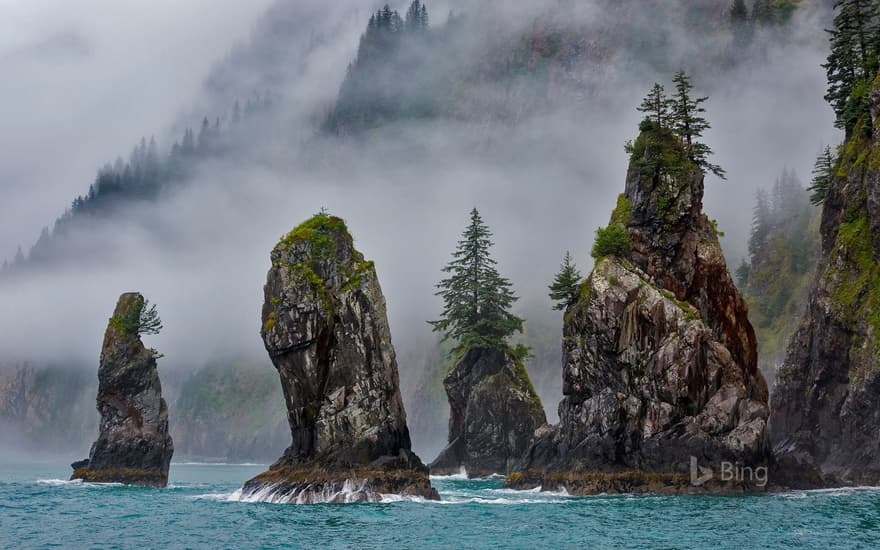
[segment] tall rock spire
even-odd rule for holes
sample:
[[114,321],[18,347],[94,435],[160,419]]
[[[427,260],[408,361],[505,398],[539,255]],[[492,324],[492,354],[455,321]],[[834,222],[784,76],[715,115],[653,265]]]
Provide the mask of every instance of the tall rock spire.
[[[701,210],[705,175],[684,153],[680,139],[668,130],[646,122],[633,147],[625,193],[620,197],[608,228],[600,232],[594,252],[598,262],[583,286],[580,299],[566,310],[564,330],[563,400],[560,405],[560,425],[541,434],[508,480],[508,486],[519,488],[541,486],[551,491],[564,486],[570,493],[625,492],[674,492],[762,490],[767,481],[768,452],[766,430],[768,414],[766,384],[757,367],[756,343],[747,308],[728,272],[714,225]],[[743,476],[725,479],[724,470],[748,472]]]
[[260,495],[267,500],[296,503],[374,501],[385,493],[439,498],[429,482],[428,469],[412,451],[400,390],[396,358],[386,314],[386,306],[373,263],[356,250],[344,220],[321,213],[296,228],[275,247],[265,289],[262,335],[266,349],[279,374],[287,406],[292,443],[270,470],[245,483],[244,495]]
[[71,478],[94,482],[115,482],[136,485],[164,487],[167,483],[173,445],[169,430],[167,405],[163,398],[156,362],[156,352],[145,347],[140,338],[140,324],[145,306],[145,298],[136,292],[121,295],[106,330],[100,359],[97,408],[101,415],[99,436],[92,446],[88,459],[73,464],[74,472]]

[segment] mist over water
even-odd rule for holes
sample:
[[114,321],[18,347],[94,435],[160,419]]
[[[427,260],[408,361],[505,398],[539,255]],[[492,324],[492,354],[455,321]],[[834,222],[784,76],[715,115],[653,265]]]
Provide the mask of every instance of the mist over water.
[[[202,163],[186,185],[178,185],[155,203],[137,203],[81,231],[103,254],[0,286],[0,363],[52,363],[93,370],[106,323],[119,293],[137,290],[159,306],[166,330],[146,343],[162,351],[161,371],[186,373],[225,356],[266,357],[259,335],[262,294],[271,249],[282,235],[322,208],[346,219],[360,250],[375,262],[385,295],[404,388],[414,388],[436,340],[426,322],[440,313],[434,288],[473,207],[478,207],[495,236],[495,258],[521,298],[516,311],[561,337],[561,314],[552,311],[546,289],[565,251],[570,250],[585,274],[592,267],[589,253],[595,227],[606,224],[617,195],[623,190],[627,159],[622,145],[636,136],[640,114],[634,109],[655,80],[668,83],[679,66],[693,71],[698,91],[712,96],[706,106],[713,129],[705,136],[730,179],[707,178],[705,209],[727,234],[723,244],[730,264],[744,256],[755,190],[772,182],[787,167],[806,177],[821,146],[842,139],[833,129],[833,113],[824,101],[826,41],[822,12],[803,12],[782,38],[765,38],[772,47],[751,49],[734,68],[695,59],[706,44],[705,30],[689,27],[673,15],[651,28],[650,13],[630,23],[636,32],[667,33],[669,58],[663,68],[651,63],[649,50],[608,41],[607,51],[586,50],[536,109],[525,88],[511,87],[501,100],[490,82],[471,91],[479,101],[507,113],[524,113],[513,122],[475,116],[399,121],[350,139],[321,134],[317,128],[334,102],[373,2],[252,2],[218,8],[215,2],[195,2],[166,21],[159,6],[107,20],[108,3],[97,0],[53,13],[15,5],[13,14],[38,22],[0,43],[0,71],[19,74],[13,87],[5,89],[0,115],[20,137],[0,143],[0,184],[7,199],[0,206],[0,255],[11,257],[20,243],[26,247],[93,179],[95,168],[129,148],[142,135],[157,135],[163,151],[184,126],[196,126],[203,115],[227,117],[234,102],[255,93],[271,93],[276,102],[270,118],[237,137],[234,154]],[[431,3],[432,25],[442,25],[448,12],[496,15],[493,27],[460,47],[482,53],[538,25],[535,18],[557,2]],[[577,3],[568,20],[550,26],[577,29],[606,26],[605,12],[592,2]],[[562,383],[558,378],[540,390],[553,419]],[[149,10],[142,42],[124,35]],[[126,46],[131,53],[123,61],[107,52]],[[131,78],[130,60],[150,83]],[[409,413],[419,405],[404,395]]]

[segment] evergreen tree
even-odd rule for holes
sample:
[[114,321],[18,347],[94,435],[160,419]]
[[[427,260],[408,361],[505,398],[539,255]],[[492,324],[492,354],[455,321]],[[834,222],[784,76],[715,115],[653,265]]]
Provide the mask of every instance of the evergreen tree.
[[439,283],[437,295],[443,298],[444,308],[440,320],[430,322],[436,331],[444,333],[444,340],[451,338],[457,342],[456,352],[468,350],[506,347],[508,338],[516,332],[522,332],[524,320],[510,313],[510,308],[518,299],[512,291],[510,282],[499,274],[496,268],[496,261],[491,257],[492,235],[476,208],[471,211],[471,223],[464,232],[451,261],[443,270],[450,275]]
[[675,75],[673,80],[676,91],[671,101],[671,113],[670,118],[673,131],[683,140],[688,157],[703,170],[711,172],[722,179],[726,179],[725,171],[719,166],[708,162],[708,156],[713,153],[709,146],[698,141],[705,131],[711,128],[707,120],[701,116],[705,111],[703,105],[709,97],[696,97],[692,95],[693,86],[690,79],[684,71],[678,71]]
[[206,115],[203,119],[198,138],[198,151],[201,153],[206,153],[209,149],[211,145],[211,130],[210,123]]
[[160,333],[163,327],[155,305],[142,297],[127,310],[122,318],[115,319],[123,326],[125,330],[133,334],[142,335],[155,335]]
[[564,257],[560,272],[555,276],[554,281],[549,287],[551,300],[555,302],[554,309],[558,310],[562,310],[566,309],[576,302],[579,296],[582,276],[574,263],[569,251],[567,251]]
[[747,6],[745,0],[734,0],[729,13],[731,27],[734,39],[734,48],[740,51],[748,47],[751,37],[751,23]]
[[25,262],[25,258],[22,249],[23,248],[19,245],[13,260],[13,266],[17,265],[19,266]]
[[754,21],[759,24],[765,25],[773,23],[775,20],[775,15],[773,7],[772,0],[755,0],[752,11],[752,16]]
[[413,0],[406,13],[404,25],[408,31],[421,31],[427,29],[428,25],[427,10],[425,5],[419,0]]
[[741,291],[746,289],[748,285],[751,268],[750,264],[743,258],[740,263],[735,272],[738,287]]
[[745,0],[734,0],[730,10],[730,19],[732,24],[736,25],[748,22],[749,15]]
[[828,89],[825,98],[832,106],[837,117],[836,126],[845,130],[848,138],[860,116],[869,110],[868,97],[870,84],[878,73],[878,54],[880,54],[880,4],[875,0],[836,0],[834,6],[837,13],[834,19],[833,28],[829,30],[831,49],[827,62],[823,66],[826,70],[828,81]]
[[670,111],[671,103],[670,99],[666,96],[664,86],[658,83],[655,83],[648,95],[643,99],[642,103],[636,110],[645,113],[646,117],[660,128],[666,128]]
[[813,179],[809,188],[811,195],[810,200],[813,205],[818,206],[823,205],[831,188],[833,182],[835,163],[830,146],[826,146],[820,154],[817,159],[812,172]]
[[756,203],[753,212],[753,216],[750,240],[749,241],[749,251],[752,256],[759,253],[770,231],[772,215],[769,199],[767,193],[764,189],[759,189],[756,195]]

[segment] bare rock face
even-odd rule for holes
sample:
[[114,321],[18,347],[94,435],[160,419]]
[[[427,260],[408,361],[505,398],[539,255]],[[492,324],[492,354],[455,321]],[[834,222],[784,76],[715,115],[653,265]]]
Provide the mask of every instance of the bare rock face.
[[459,473],[463,467],[470,477],[482,477],[494,474],[507,474],[529,446],[536,430],[547,422],[540,399],[532,386],[522,362],[506,350],[484,350],[474,349],[464,354],[444,380],[450,406],[449,444],[430,466],[432,474],[443,475]]
[[611,221],[627,231],[628,249],[601,259],[583,286],[580,299],[565,313],[563,349],[563,399],[559,407],[560,425],[543,430],[507,482],[509,487],[554,490],[563,487],[573,494],[608,492],[727,492],[763,490],[769,461],[766,428],[769,410],[767,386],[757,366],[756,341],[745,304],[728,273],[713,223],[702,212],[703,174],[693,165],[672,177],[647,174],[634,159],[630,167],[625,194],[621,196]]
[[835,179],[825,201],[821,229],[822,249],[806,312],[796,333],[789,344],[786,360],[778,370],[772,397],[771,438],[777,463],[774,477],[782,484],[796,488],[880,484],[880,310],[880,149],[876,116],[880,109],[880,82],[879,78],[870,97],[874,120],[864,116],[845,145]]
[[294,230],[275,247],[265,290],[262,337],[266,348],[281,378],[293,443],[269,470],[246,483],[242,495],[271,501],[300,503],[374,501],[389,493],[439,499],[429,480],[427,468],[411,450],[410,436],[399,388],[399,376],[385,308],[385,302],[372,261],[368,263],[356,249],[343,220],[320,213]]
[[101,416],[99,437],[92,446],[88,459],[71,464],[74,469],[72,478],[92,482],[114,482],[136,485],[162,487],[167,485],[169,467],[173,452],[173,444],[168,429],[168,409],[161,393],[161,386],[156,365],[156,353],[144,346],[137,332],[137,328],[126,325],[123,320],[131,317],[131,311],[140,312],[144,302],[144,297],[136,293],[126,293],[121,296],[106,331],[100,359],[97,408]]

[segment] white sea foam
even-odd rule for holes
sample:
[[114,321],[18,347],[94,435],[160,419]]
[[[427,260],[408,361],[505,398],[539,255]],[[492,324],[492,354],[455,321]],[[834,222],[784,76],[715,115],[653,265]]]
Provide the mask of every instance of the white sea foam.
[[251,492],[238,491],[237,500],[241,502],[256,502],[276,504],[309,504],[334,503],[381,502],[383,496],[369,489],[367,480],[349,480],[344,481],[341,487],[336,484],[326,484],[320,487],[311,486],[291,488],[286,488],[281,485],[268,485]]
[[215,462],[172,462],[171,466],[239,466],[246,467],[267,466],[266,464],[256,463],[237,463]]
[[212,493],[196,495],[189,498],[196,500],[206,500],[226,502],[236,502],[240,501],[241,494],[242,492],[240,488],[230,493]]
[[71,480],[55,479],[39,479],[35,482],[42,485],[57,486],[79,486],[96,488],[109,487],[120,487],[125,486],[124,484],[115,482],[102,483],[90,482],[85,482],[80,479]]
[[35,482],[42,485],[56,486],[75,485],[82,485],[83,481],[80,479],[73,480],[53,479],[39,479]]
[[464,466],[462,466],[459,473],[455,474],[447,475],[431,475],[429,479],[436,480],[467,480],[468,476],[466,470]]
[[846,487],[830,488],[810,490],[798,491],[807,495],[840,496],[848,496],[861,493],[875,493],[880,492],[880,487],[864,486],[858,486],[854,487]]

